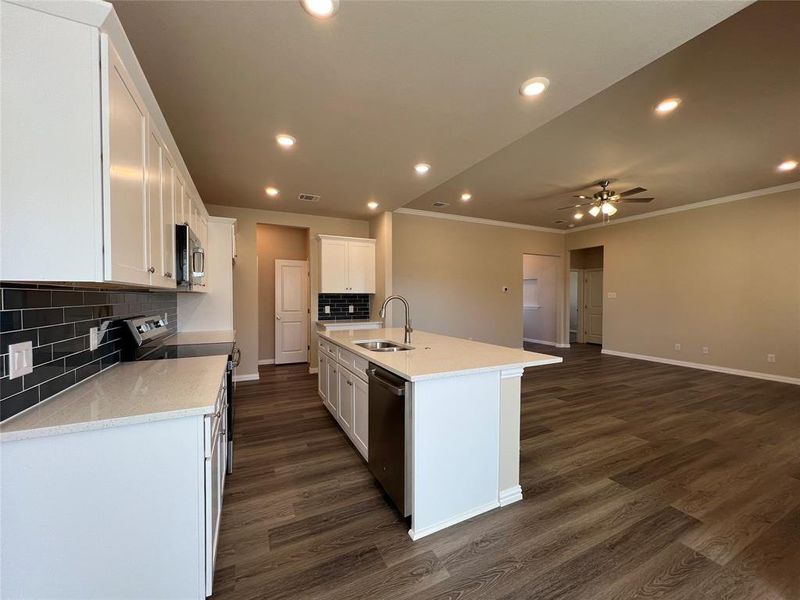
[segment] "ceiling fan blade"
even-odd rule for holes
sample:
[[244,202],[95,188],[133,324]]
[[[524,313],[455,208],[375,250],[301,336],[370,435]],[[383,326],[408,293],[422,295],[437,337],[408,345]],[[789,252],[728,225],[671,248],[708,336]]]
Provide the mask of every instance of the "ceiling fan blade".
[[646,203],[650,202],[655,199],[652,197],[647,197],[643,198],[621,198],[618,202],[633,203]]
[[637,194],[646,191],[646,188],[638,187],[627,190],[627,191],[617,194],[616,195],[620,197],[624,197]]
[[592,203],[584,203],[580,204],[573,204],[571,205],[558,208],[557,210],[563,210],[580,208],[580,207],[589,205]]
[[591,196],[581,195],[575,195],[574,198],[584,199],[585,200],[591,200],[595,199]]

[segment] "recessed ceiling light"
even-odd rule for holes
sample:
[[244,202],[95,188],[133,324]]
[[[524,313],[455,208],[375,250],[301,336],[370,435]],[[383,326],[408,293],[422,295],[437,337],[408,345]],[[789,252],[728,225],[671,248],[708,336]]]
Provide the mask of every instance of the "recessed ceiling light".
[[299,0],[304,10],[311,15],[317,18],[323,19],[331,17],[338,11],[339,5],[339,0]]
[[674,97],[676,98],[669,98],[662,101],[657,105],[655,109],[656,113],[661,114],[667,114],[673,111],[679,106],[681,102],[680,98]]
[[522,95],[526,97],[531,97],[540,95],[546,90],[550,83],[548,79],[544,77],[535,77],[525,81],[520,87],[519,92]]
[[379,204],[375,201],[371,201],[367,203],[368,208],[369,208],[372,210],[374,210],[378,208]]
[[578,220],[582,219],[584,215],[583,214],[582,212],[576,212],[574,215],[574,219]]
[[786,160],[780,164],[777,168],[780,171],[785,172],[793,170],[798,167],[798,162],[794,160]]
[[265,190],[268,196],[272,197],[276,197],[279,195],[279,191],[277,188],[269,186]]
[[575,224],[572,224],[572,223],[568,225],[568,228],[574,228],[575,226]]
[[296,143],[296,139],[292,136],[287,134],[278,134],[275,139],[280,146],[287,148],[292,147]]
[[461,200],[465,202],[469,201],[472,197],[471,193],[467,192],[465,192],[461,194]]
[[427,163],[419,163],[414,166],[414,170],[415,170],[417,174],[423,175],[428,173],[431,168],[431,166]]

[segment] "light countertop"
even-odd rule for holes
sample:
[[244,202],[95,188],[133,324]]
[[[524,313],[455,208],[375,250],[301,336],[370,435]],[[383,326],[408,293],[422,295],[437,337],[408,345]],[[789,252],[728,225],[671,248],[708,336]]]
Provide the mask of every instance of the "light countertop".
[[163,344],[173,346],[177,345],[198,344],[227,343],[234,343],[236,336],[236,330],[222,330],[220,331],[201,331],[179,332],[167,339]]
[[335,331],[319,331],[319,336],[341,346],[367,360],[411,381],[431,379],[477,372],[486,372],[559,363],[564,360],[560,357],[451,337],[415,330],[412,334],[412,350],[395,352],[373,352],[357,346],[355,342],[369,340],[389,340],[403,344],[404,332],[403,328],[387,328],[383,329]]
[[202,357],[132,362],[123,362],[55,396],[0,424],[0,441],[9,441],[196,415],[213,414],[223,375],[226,371],[227,356]]

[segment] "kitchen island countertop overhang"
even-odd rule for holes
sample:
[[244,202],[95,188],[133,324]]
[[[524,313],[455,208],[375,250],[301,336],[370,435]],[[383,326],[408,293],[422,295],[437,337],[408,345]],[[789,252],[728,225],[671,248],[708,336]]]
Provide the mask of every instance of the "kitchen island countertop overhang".
[[374,352],[358,346],[357,342],[372,340],[389,340],[403,345],[404,328],[383,328],[367,330],[319,331],[318,335],[411,382],[476,373],[532,367],[563,362],[563,358],[528,351],[457,338],[421,331],[413,331],[411,349],[397,352]]

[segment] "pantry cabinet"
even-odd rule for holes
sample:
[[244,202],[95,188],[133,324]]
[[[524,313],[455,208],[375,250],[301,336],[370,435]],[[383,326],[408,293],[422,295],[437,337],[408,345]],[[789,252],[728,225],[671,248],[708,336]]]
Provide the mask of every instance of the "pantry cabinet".
[[2,179],[3,217],[0,221],[0,271],[4,280],[108,283],[163,289],[175,287],[174,225],[194,211],[198,238],[207,239],[207,213],[199,197],[188,203],[188,194],[196,192],[158,106],[111,4],[82,1],[45,3],[20,1],[13,3],[3,1],[0,40],[0,88],[2,107]]
[[375,293],[375,239],[354,238],[326,235],[319,235],[320,259],[320,293]]

